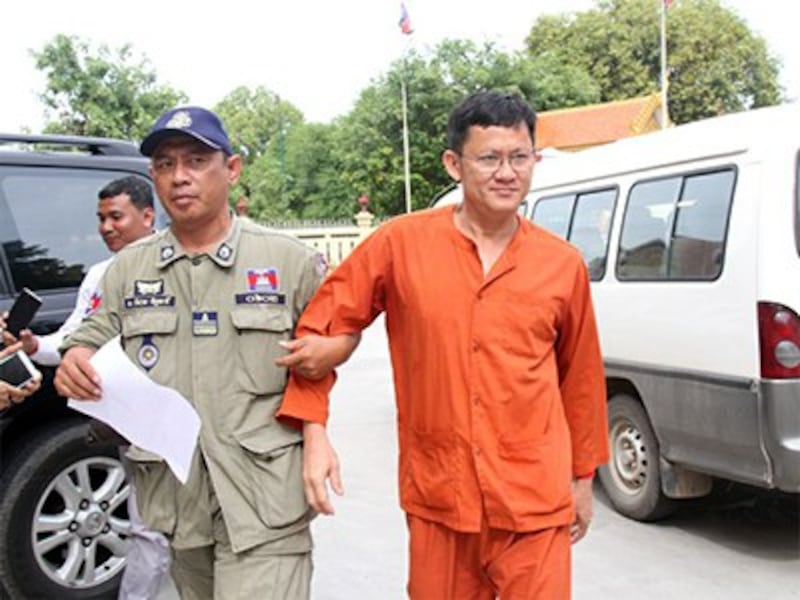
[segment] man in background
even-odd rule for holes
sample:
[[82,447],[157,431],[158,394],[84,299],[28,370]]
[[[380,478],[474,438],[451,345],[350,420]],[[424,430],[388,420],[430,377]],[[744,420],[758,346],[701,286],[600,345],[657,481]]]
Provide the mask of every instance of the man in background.
[[[154,207],[151,185],[141,177],[128,176],[112,181],[99,191],[97,208],[98,230],[109,251],[115,254],[131,243],[153,233]],[[120,600],[155,600],[169,567],[169,552],[167,542],[163,535],[144,526],[138,512],[133,478],[129,477],[130,491],[128,510],[131,523],[131,544],[119,594]],[[77,329],[83,320],[99,308],[102,300],[101,281],[114,256],[90,267],[80,286],[74,310],[58,330],[45,336],[37,336],[27,329],[20,332],[20,341],[23,350],[37,363],[46,366],[57,366],[61,359],[59,348],[67,337]],[[5,342],[15,342],[14,337],[5,332]],[[5,324],[0,317],[0,328]]]

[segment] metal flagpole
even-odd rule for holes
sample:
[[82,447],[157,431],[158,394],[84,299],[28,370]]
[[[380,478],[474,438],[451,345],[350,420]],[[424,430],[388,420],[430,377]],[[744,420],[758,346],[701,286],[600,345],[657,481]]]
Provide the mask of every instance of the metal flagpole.
[[404,64],[403,74],[401,78],[402,114],[404,164],[405,192],[405,199],[406,213],[412,212],[411,201],[410,163],[408,129],[407,106],[407,94],[405,80],[405,59]]
[[667,63],[666,25],[666,13],[671,0],[661,0],[661,13],[660,34],[661,56],[661,103],[662,107],[661,124],[662,129],[667,128],[668,120],[668,101],[667,90],[668,86]]
[[402,33],[406,36],[407,42],[402,61],[401,84],[402,127],[404,165],[405,205],[406,214],[412,211],[411,191],[408,119],[407,96],[406,80],[407,66],[406,59],[410,45],[411,35],[413,31],[407,10],[404,2],[400,2],[401,14],[399,24]]

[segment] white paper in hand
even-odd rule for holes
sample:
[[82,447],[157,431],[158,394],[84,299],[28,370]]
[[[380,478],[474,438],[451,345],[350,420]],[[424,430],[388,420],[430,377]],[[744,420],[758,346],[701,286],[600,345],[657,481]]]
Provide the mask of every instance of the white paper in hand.
[[68,404],[71,408],[107,423],[135,445],[164,458],[176,477],[184,484],[187,479],[200,428],[200,418],[187,399],[174,389],[155,383],[132,363],[123,350],[118,336],[108,342],[94,354],[90,361],[101,379],[102,398],[98,401],[85,401],[69,400]]

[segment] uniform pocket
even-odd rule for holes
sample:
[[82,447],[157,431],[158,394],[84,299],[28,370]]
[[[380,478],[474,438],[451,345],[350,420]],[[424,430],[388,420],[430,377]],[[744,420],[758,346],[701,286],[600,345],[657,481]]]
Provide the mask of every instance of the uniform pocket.
[[172,476],[166,462],[159,456],[135,446],[130,446],[125,454],[130,463],[135,485],[137,505],[144,521],[149,527],[166,532],[174,530],[176,516],[174,510],[175,480]]
[[285,386],[287,375],[286,369],[275,365],[273,360],[286,354],[285,350],[279,346],[278,341],[290,339],[292,327],[292,318],[288,308],[281,306],[260,305],[233,309],[231,313],[231,318],[238,335],[236,342],[237,362],[236,378],[241,388],[253,394],[262,395],[281,393]]
[[174,312],[168,312],[154,311],[146,309],[141,309],[138,311],[122,315],[122,333],[123,337],[128,338],[152,334],[172,334],[177,328],[177,314]]
[[401,478],[401,492],[407,501],[434,511],[452,511],[455,507],[455,488],[452,475],[453,470],[457,468],[457,455],[452,433],[424,433],[412,431],[408,433],[407,442],[404,446],[407,457],[403,464],[404,469]]
[[276,422],[275,423],[249,432],[235,434],[235,438],[243,450],[247,464],[256,511],[263,522],[270,528],[280,528],[296,522],[308,512],[309,506],[305,497],[302,476],[302,435],[299,431]]

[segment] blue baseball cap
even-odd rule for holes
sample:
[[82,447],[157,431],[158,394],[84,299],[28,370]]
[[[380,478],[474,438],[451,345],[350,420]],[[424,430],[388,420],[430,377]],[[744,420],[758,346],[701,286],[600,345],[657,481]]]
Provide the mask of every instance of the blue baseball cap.
[[213,149],[222,151],[229,155],[233,154],[228,135],[224,128],[222,122],[216,114],[204,108],[193,106],[185,106],[171,109],[164,113],[156,122],[142,142],[139,149],[144,156],[151,156],[159,145],[166,139],[178,135],[187,135],[194,138]]

